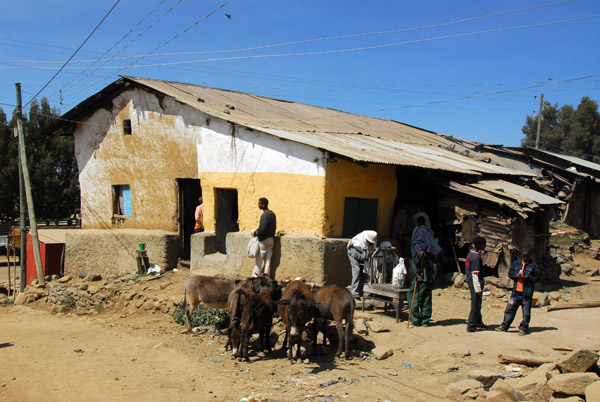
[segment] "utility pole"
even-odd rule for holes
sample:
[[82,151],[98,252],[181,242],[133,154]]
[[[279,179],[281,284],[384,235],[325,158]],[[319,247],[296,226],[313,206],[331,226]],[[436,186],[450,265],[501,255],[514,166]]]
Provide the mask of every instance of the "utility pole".
[[[20,205],[20,227],[21,241],[19,261],[20,267],[20,292],[24,292],[26,285],[26,239],[27,241],[26,232],[26,198],[22,171],[21,166],[20,151],[19,154],[19,183]],[[17,120],[21,122],[22,114],[22,110],[21,87],[20,83],[15,83],[16,87],[17,107],[16,112]]]
[[[45,277],[42,263],[37,230],[37,223],[34,208],[29,175],[27,164],[23,127],[21,118],[18,118],[16,131],[19,139],[19,150],[20,162],[23,178],[31,228],[32,243],[38,278],[38,283],[45,286]],[[21,89],[19,84],[17,90]]]
[[543,103],[543,96],[544,98],[543,92],[540,96],[540,102],[538,118],[537,132],[536,139],[535,148],[539,150],[540,134],[541,126],[541,122]]

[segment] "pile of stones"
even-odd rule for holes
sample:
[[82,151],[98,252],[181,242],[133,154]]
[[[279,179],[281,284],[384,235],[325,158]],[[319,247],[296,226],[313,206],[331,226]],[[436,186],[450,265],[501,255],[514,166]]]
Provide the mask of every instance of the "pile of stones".
[[178,296],[161,297],[153,295],[152,292],[145,292],[151,286],[154,281],[160,282],[157,286],[161,289],[171,284],[168,278],[170,271],[160,276],[140,276],[135,274],[111,275],[104,278],[99,274],[80,272],[76,278],[69,276],[59,278],[55,275],[46,279],[46,285],[40,285],[35,280],[22,292],[17,295],[14,304],[27,304],[39,301],[52,305],[51,313],[63,313],[72,312],[79,315],[99,313],[110,308],[131,314],[140,309],[147,311],[159,311],[163,313],[173,315],[177,307],[181,302],[182,296],[179,288],[172,290]]
[[546,363],[541,365],[527,376],[520,378],[507,378],[506,373],[496,373],[483,370],[477,370],[469,373],[468,379],[448,385],[446,389],[447,398],[458,401],[469,400],[514,401],[552,401],[556,400],[565,401],[600,401],[600,381],[598,363],[599,353],[585,349],[581,349],[573,352],[554,363]]

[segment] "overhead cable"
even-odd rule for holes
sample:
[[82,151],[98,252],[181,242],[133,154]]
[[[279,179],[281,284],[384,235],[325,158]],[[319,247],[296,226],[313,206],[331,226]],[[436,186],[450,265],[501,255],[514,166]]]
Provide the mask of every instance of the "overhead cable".
[[[274,54],[239,56],[217,58],[172,62],[147,64],[139,66],[134,65],[137,61],[125,66],[114,66],[102,67],[102,69],[117,69],[158,67],[218,61],[283,57],[318,55],[353,52],[398,46],[417,43],[427,42],[437,40],[454,38],[498,32],[515,30],[526,29],[573,22],[600,17],[600,13],[588,16],[551,22],[511,27],[493,29],[433,37],[400,42],[346,49],[340,49],[321,51],[294,53]],[[19,67],[22,69],[55,70],[51,67]],[[84,70],[88,68],[71,67],[67,70]],[[0,67],[0,69],[12,69],[15,67]],[[149,56],[145,54],[143,57]]]
[[83,42],[76,50],[71,56],[64,64],[55,74],[38,92],[32,99],[27,102],[24,106],[25,107],[31,103],[56,77],[66,66],[70,61],[85,44],[91,37],[106,19],[114,9],[118,5],[121,0],[117,0],[115,3],[107,13]]

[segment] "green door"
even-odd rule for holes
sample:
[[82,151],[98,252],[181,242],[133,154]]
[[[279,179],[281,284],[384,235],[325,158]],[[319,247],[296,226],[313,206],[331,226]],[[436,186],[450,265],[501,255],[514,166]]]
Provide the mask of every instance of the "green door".
[[344,212],[343,231],[342,236],[348,238],[352,237],[364,230],[377,230],[377,217],[378,199],[365,199],[361,198],[347,197],[345,200]]

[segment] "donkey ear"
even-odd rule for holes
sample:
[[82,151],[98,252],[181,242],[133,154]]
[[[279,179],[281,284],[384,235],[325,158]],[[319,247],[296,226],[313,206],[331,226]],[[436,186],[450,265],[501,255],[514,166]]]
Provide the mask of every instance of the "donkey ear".
[[321,303],[319,303],[312,301],[302,300],[302,305],[305,306],[310,307],[319,305]]
[[281,300],[275,301],[273,302],[279,305],[282,305],[289,306],[291,301],[290,299],[284,299],[286,300]]

